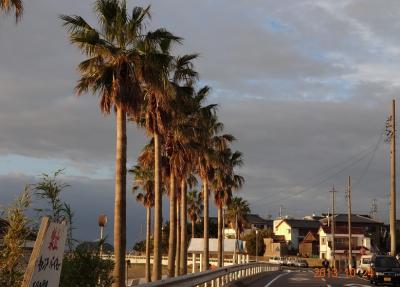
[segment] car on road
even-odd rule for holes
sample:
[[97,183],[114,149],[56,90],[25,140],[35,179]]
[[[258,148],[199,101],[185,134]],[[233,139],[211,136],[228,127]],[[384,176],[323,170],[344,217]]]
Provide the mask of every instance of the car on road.
[[307,268],[308,266],[308,264],[306,260],[302,259],[298,259],[294,261],[293,266],[298,267]]
[[377,285],[381,283],[390,284],[394,286],[400,283],[400,264],[396,258],[397,257],[386,255],[374,255],[371,257],[370,268],[370,280],[371,284]]
[[290,257],[286,259],[286,265],[289,266],[296,266],[294,264],[296,260],[296,258],[292,258]]
[[268,262],[272,264],[280,264],[280,258],[278,257],[272,257],[270,258],[269,258]]
[[279,260],[279,264],[285,266],[287,265],[287,259],[284,257],[280,257]]
[[371,254],[369,255],[362,255],[357,268],[356,273],[361,277],[367,274],[367,273],[370,268],[371,259],[373,255]]

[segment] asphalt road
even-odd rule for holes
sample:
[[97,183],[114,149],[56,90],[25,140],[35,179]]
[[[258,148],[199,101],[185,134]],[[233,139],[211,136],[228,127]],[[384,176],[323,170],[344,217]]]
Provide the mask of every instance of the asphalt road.
[[283,286],[293,287],[297,286],[302,287],[342,287],[346,286],[351,287],[351,286],[356,287],[373,286],[365,279],[356,277],[352,278],[349,278],[344,275],[340,275],[336,278],[321,278],[315,277],[313,270],[283,270],[282,272],[276,272],[266,273],[246,279],[242,281],[233,282],[229,287],[285,287]]

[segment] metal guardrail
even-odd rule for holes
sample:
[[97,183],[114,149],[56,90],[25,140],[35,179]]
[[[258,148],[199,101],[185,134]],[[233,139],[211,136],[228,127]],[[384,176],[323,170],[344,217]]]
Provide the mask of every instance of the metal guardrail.
[[242,264],[219,268],[215,270],[210,270],[202,272],[189,274],[177,277],[160,280],[151,283],[141,284],[138,286],[143,287],[173,287],[171,286],[188,287],[201,286],[220,287],[235,280],[264,272],[278,271],[282,268],[278,265],[260,262],[256,263],[252,263]]
[[[143,263],[143,265],[146,261],[146,256],[140,255],[131,255],[127,254],[126,256],[126,260],[129,260],[131,264],[132,263]],[[114,255],[112,254],[103,254],[102,257],[104,259],[109,259],[114,260]],[[224,264],[228,265],[232,265],[233,263],[233,259],[231,258],[225,258],[224,260]],[[166,266],[167,264],[168,266],[168,256],[162,256],[162,265]],[[209,260],[210,264],[215,264],[215,266],[218,262],[218,258],[210,258]],[[201,261],[199,256],[197,256],[196,259],[196,264],[201,264]],[[192,264],[192,258],[188,258],[188,265]],[[152,264],[153,260],[153,256],[150,257],[150,261]]]

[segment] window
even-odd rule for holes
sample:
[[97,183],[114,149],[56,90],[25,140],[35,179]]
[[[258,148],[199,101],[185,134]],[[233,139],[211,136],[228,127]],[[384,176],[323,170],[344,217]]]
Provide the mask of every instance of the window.
[[325,253],[321,253],[322,260],[323,259],[325,259]]
[[370,258],[363,258],[362,260],[362,264],[370,264],[371,262]]
[[326,243],[326,239],[327,238],[323,237],[321,239],[321,245],[325,245]]
[[291,232],[291,229],[287,229],[288,234],[292,233]]

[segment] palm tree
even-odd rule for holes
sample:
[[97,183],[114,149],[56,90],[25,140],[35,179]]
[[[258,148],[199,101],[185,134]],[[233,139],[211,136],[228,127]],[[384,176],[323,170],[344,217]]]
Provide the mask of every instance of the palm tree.
[[17,22],[21,19],[23,12],[23,4],[22,0],[0,0],[0,10],[2,10],[6,13],[8,14],[12,12],[14,10],[16,22]]
[[[194,54],[174,58],[172,64],[170,84],[173,88],[174,93],[174,97],[171,97],[169,105],[174,108],[169,108],[168,111],[170,113],[168,126],[163,135],[163,144],[162,148],[165,154],[169,159],[169,176],[170,186],[169,190],[170,208],[170,226],[169,247],[168,258],[169,256],[168,271],[168,276],[171,277],[180,272],[178,264],[175,273],[175,261],[183,263],[187,261],[182,258],[176,258],[177,255],[185,254],[182,251],[177,249],[185,245],[186,239],[186,233],[175,229],[184,223],[176,224],[179,217],[183,222],[186,218],[184,213],[177,214],[181,208],[177,204],[177,196],[176,191],[179,183],[181,189],[185,190],[184,185],[184,181],[179,179],[184,178],[184,174],[189,163],[189,159],[187,155],[188,143],[190,136],[185,130],[188,120],[187,101],[191,97],[188,95],[192,90],[191,86],[197,77],[197,73],[193,69],[191,61],[198,56]],[[181,203],[185,205],[186,192],[181,192]],[[184,269],[182,274],[187,273]]]
[[[109,114],[113,109],[116,113],[116,157],[115,190],[114,225],[114,246],[115,254],[114,283],[115,287],[125,286],[126,219],[126,115],[138,119],[144,98],[144,90],[147,85],[152,83],[155,69],[159,69],[158,63],[164,59],[161,47],[164,43],[178,40],[172,34],[162,29],[145,33],[145,20],[150,17],[149,8],[135,7],[129,14],[124,0],[96,0],[94,7],[94,11],[100,24],[98,30],[88,24],[82,17],[74,15],[70,16],[64,15],[60,16],[69,32],[70,41],[78,47],[89,58],[79,64],[79,70],[81,77],[76,87],[76,93],[80,95],[89,91],[95,94],[99,93],[101,111],[105,114]],[[159,173],[155,173],[155,226],[157,230],[154,235],[155,253],[156,262],[160,261],[159,246],[161,238],[160,187]],[[160,264],[153,264],[154,278],[159,280],[161,273]],[[156,150],[160,142],[155,140]],[[156,162],[160,160],[157,156]]]
[[154,205],[154,178],[152,169],[148,166],[146,167],[138,165],[132,169],[128,171],[133,174],[135,179],[133,188],[132,189],[134,193],[140,188],[145,192],[141,193],[137,193],[136,200],[142,204],[146,209],[146,255],[145,272],[145,276],[146,282],[151,282],[150,261],[150,246],[151,213],[151,209]]
[[180,224],[181,226],[180,215],[181,215],[179,211],[180,209],[180,200],[181,188],[177,189],[177,193],[176,212],[176,229],[175,227],[176,235],[176,240],[175,259],[175,274],[173,275],[177,276],[181,275],[180,272],[180,263],[181,258],[180,254],[181,250],[180,248],[181,242],[181,231]]
[[[197,75],[191,68],[190,60],[196,57],[196,55],[191,55],[175,58],[170,55],[170,50],[171,46],[168,42],[161,45],[164,57],[163,61],[156,65],[157,69],[150,67],[153,71],[154,78],[146,88],[146,94],[142,112],[143,122],[147,132],[153,136],[155,153],[155,212],[159,209],[157,207],[158,203],[161,211],[161,194],[157,200],[159,186],[161,186],[160,165],[159,159],[163,149],[168,155],[168,145],[166,145],[170,131],[173,130],[174,123],[179,115],[178,109],[180,102],[179,98],[181,93],[179,84],[182,82],[187,85],[192,82]],[[170,169],[170,186],[173,186],[172,181],[176,180],[177,173],[173,166]],[[169,266],[169,275],[172,276],[173,272],[172,262],[173,256],[173,249],[168,252],[171,254]],[[170,193],[170,202],[174,201],[174,188]],[[158,215],[155,214],[155,230],[156,228]],[[171,225],[171,235],[174,232],[175,226]],[[170,237],[170,246],[174,242],[174,238]],[[170,218],[174,217],[171,210]],[[156,245],[156,230],[155,232],[155,247]],[[170,220],[170,224],[173,224],[174,220]],[[161,263],[161,256],[157,262]],[[177,37],[173,40],[180,41]],[[183,57],[186,61],[181,61]],[[153,265],[153,274],[155,268]]]
[[203,208],[203,204],[202,199],[199,192],[196,190],[191,190],[193,191],[189,191],[187,199],[188,205],[188,213],[191,223],[192,234],[192,238],[194,238],[195,228],[195,223],[198,222],[201,216]]
[[233,197],[228,207],[226,216],[231,225],[235,230],[237,240],[238,239],[240,239],[240,234],[243,230],[244,225],[246,221],[246,217],[250,212],[250,210],[249,205],[247,201],[240,197]]
[[206,133],[202,137],[208,140],[202,142],[201,147],[201,153],[199,153],[198,164],[199,173],[202,180],[203,188],[202,192],[204,203],[204,234],[203,238],[204,243],[203,258],[203,269],[207,270],[209,266],[209,221],[208,223],[209,215],[209,195],[211,186],[210,185],[213,181],[216,169],[219,163],[219,158],[218,154],[221,150],[225,149],[230,142],[234,140],[233,136],[227,134],[221,135],[217,134],[223,129],[223,124],[217,121],[217,117],[213,114],[211,117],[203,119],[205,124],[202,127]]
[[223,251],[222,253],[223,245],[223,207],[231,203],[232,195],[232,191],[241,188],[244,182],[244,178],[239,175],[234,174],[234,168],[237,166],[241,166],[243,162],[241,153],[237,151],[233,153],[229,147],[219,153],[220,155],[220,162],[215,172],[214,181],[213,183],[215,191],[215,202],[217,206],[218,212],[218,267],[222,267],[223,263]]
[[170,224],[169,228],[168,261],[168,272],[166,276],[171,277],[175,276],[175,262],[177,237],[176,228],[176,217],[177,213],[176,212],[177,208],[176,205],[177,201],[176,194],[176,190],[175,175],[173,171],[170,171],[170,175],[169,179],[170,183],[169,194],[169,218]]

